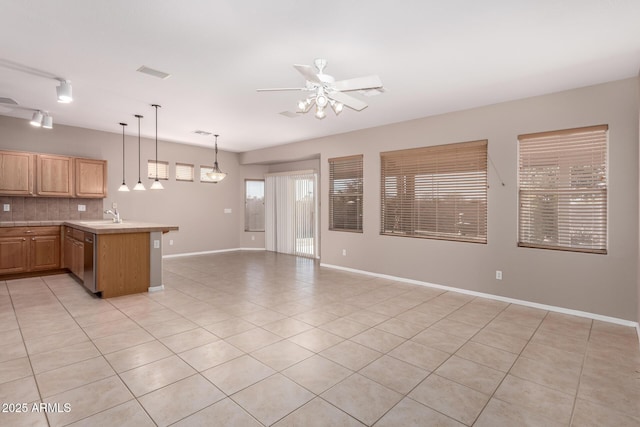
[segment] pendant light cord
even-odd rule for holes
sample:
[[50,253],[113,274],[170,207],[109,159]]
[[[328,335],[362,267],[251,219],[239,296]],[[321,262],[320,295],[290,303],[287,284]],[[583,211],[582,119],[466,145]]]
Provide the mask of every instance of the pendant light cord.
[[125,182],[125,126],[127,126],[127,124],[125,123],[120,123],[120,124],[122,127],[122,133],[123,137],[122,141],[123,153],[122,152],[123,160],[123,185]]
[[155,109],[155,176],[155,181],[158,181],[158,127],[158,107],[162,107],[160,105],[156,104],[152,104],[152,105]]
[[138,138],[139,158],[138,166],[139,172],[139,184],[141,181],[140,163],[141,161],[141,150],[140,123],[140,119],[144,116],[139,115],[135,115],[136,118],[137,116],[138,122]]

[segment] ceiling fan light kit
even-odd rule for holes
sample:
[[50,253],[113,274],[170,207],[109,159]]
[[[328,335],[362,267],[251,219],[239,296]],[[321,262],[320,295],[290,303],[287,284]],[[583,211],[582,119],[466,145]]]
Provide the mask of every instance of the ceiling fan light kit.
[[367,103],[346,93],[353,91],[367,91],[374,90],[382,92],[383,88],[381,80],[377,75],[373,75],[338,81],[332,76],[324,73],[327,63],[326,59],[318,58],[314,62],[317,73],[311,66],[295,64],[294,68],[303,75],[306,81],[306,86],[302,88],[284,88],[258,89],[258,91],[306,91],[311,92],[310,96],[298,102],[298,113],[307,113],[315,103],[316,108],[315,117],[322,120],[326,117],[325,108],[329,104],[336,115],[340,114],[346,106],[356,111],[360,111],[367,107]]

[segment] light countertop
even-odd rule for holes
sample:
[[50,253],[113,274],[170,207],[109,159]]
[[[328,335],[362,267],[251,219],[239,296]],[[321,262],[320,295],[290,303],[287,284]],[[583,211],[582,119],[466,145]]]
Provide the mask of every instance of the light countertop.
[[0,222],[0,227],[25,227],[48,226],[59,226],[66,225],[88,232],[96,234],[115,234],[145,232],[153,232],[160,231],[164,233],[171,231],[176,231],[180,228],[178,226],[137,221],[130,221],[125,219],[122,223],[113,223],[112,220],[63,220],[41,221],[4,221]]

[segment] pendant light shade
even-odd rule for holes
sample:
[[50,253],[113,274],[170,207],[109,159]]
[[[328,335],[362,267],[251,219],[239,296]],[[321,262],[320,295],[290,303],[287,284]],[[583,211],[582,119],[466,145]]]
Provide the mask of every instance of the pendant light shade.
[[227,174],[221,171],[219,167],[217,158],[218,152],[217,143],[217,139],[219,135],[215,135],[215,160],[213,170],[212,172],[207,173],[207,177],[211,179],[213,183],[217,183],[223,180],[227,175]]
[[155,179],[153,183],[149,189],[156,190],[160,190],[164,189],[158,177],[158,108],[162,106],[155,104],[151,104],[155,109]]
[[138,161],[138,166],[139,178],[137,183],[134,187],[133,190],[138,191],[142,191],[147,190],[141,181],[140,167],[141,168],[140,164],[141,160],[141,150],[140,123],[140,119],[144,117],[141,115],[136,114],[135,116],[138,120],[138,152],[139,156]]
[[125,123],[119,123],[122,127],[122,149],[123,163],[122,161],[123,172],[122,183],[118,190],[119,191],[124,192],[128,192],[130,191],[128,186],[126,185],[125,180],[125,127],[128,125]]

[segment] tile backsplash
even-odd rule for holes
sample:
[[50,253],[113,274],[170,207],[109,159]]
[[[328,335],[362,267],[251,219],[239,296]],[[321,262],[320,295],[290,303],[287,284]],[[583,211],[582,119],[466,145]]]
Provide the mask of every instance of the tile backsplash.
[[[78,220],[103,219],[103,199],[59,198],[41,198],[9,196],[0,196],[0,221],[40,221],[63,220]],[[78,205],[86,205],[86,211],[82,212],[78,211]],[[4,211],[4,207],[8,203],[10,207],[10,211]]]

